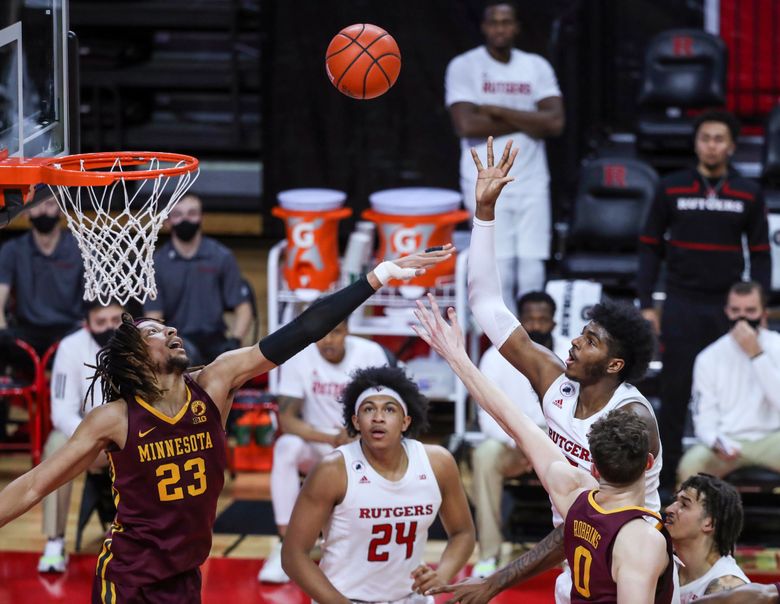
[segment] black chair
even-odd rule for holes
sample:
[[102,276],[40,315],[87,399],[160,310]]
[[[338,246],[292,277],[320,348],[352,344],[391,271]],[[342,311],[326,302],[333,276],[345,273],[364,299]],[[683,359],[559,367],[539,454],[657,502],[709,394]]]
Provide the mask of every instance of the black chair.
[[780,104],[777,104],[768,115],[765,124],[765,132],[762,163],[763,163],[761,180],[763,185],[765,199],[769,212],[780,213]]
[[700,30],[681,29],[662,32],[651,40],[645,53],[644,76],[638,101],[639,111],[636,131],[638,150],[648,153],[682,153],[689,155],[692,150],[694,118],[685,114],[689,110],[724,105],[726,96],[726,76],[727,54],[724,42],[718,37]]
[[780,544],[780,474],[765,468],[751,466],[738,469],[723,478],[734,485],[741,495],[745,517],[743,531],[740,537],[740,543],[753,544],[776,547]]
[[606,286],[633,287],[638,267],[637,249],[639,233],[655,193],[658,177],[654,170],[644,162],[631,159],[604,158],[592,161],[584,165],[581,170],[577,195],[573,205],[573,216],[565,237],[559,240],[561,260],[560,269],[564,277],[570,279],[597,279]]

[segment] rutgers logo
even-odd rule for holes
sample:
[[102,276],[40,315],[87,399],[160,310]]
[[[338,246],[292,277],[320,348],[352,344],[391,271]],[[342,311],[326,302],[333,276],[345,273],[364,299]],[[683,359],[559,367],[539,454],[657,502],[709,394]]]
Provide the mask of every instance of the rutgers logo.
[[400,228],[392,234],[392,247],[400,254],[410,254],[414,252],[418,249],[420,242],[419,240],[420,236],[416,230],[411,228]]
[[610,187],[626,187],[626,169],[624,165],[619,164],[603,165],[603,185]]
[[301,222],[293,227],[291,234],[294,246],[298,248],[305,249],[312,247],[314,243],[314,236],[313,232],[315,228],[315,224],[308,222]]
[[690,36],[675,36],[672,40],[672,51],[674,56],[682,57],[693,56],[692,39]]

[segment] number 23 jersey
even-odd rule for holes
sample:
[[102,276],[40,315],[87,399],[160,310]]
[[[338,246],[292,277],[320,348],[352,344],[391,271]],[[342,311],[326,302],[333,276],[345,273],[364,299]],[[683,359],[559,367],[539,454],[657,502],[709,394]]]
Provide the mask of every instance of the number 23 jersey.
[[338,591],[351,600],[382,601],[401,599],[411,594],[413,581],[409,575],[420,564],[429,529],[436,517],[441,504],[441,492],[423,444],[418,441],[404,438],[402,442],[408,457],[408,465],[405,475],[398,481],[387,480],[372,468],[363,454],[359,439],[336,449],[343,455],[347,474],[347,489],[343,501],[335,507],[323,532],[324,544],[320,568]]
[[159,582],[177,574],[198,568],[209,555],[218,496],[223,487],[226,462],[226,443],[219,410],[206,393],[195,381],[185,374],[187,397],[175,418],[166,416],[139,398],[128,403],[128,430],[125,448],[108,451],[117,514],[98,558],[97,575],[116,583],[135,586]]

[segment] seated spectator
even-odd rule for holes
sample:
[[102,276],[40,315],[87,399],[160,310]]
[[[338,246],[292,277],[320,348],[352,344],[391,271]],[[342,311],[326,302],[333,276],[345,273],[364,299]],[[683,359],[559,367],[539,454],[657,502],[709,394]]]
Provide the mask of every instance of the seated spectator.
[[[284,538],[294,505],[300,490],[298,474],[309,472],[321,459],[335,448],[352,440],[348,435],[343,424],[343,408],[340,402],[341,394],[351,378],[351,373],[358,369],[389,364],[383,348],[376,342],[348,335],[347,323],[343,322],[324,338],[306,348],[283,365],[277,390],[282,434],[274,445],[271,479],[271,494],[275,519],[280,537]],[[273,583],[285,583],[290,580],[281,566],[281,542],[274,549],[258,575],[258,581]]]
[[[253,320],[249,289],[243,285],[237,261],[229,249],[214,239],[202,234],[202,202],[196,195],[185,195],[172,210],[167,221],[171,231],[171,239],[154,253],[154,264],[158,294],[156,300],[147,300],[144,310],[148,317],[166,321],[168,325],[176,328],[180,336],[188,342],[187,350],[194,365],[207,364],[223,352],[239,347]],[[227,336],[223,313],[231,309],[235,315],[232,328]]]
[[780,334],[766,329],[767,317],[765,296],[761,286],[754,282],[741,282],[733,285],[728,295],[725,313],[731,325],[730,331],[699,353],[694,364],[692,402],[694,431],[699,443],[685,453],[677,469],[680,482],[701,471],[721,478],[740,467],[759,466],[780,472]]
[[733,486],[708,474],[696,474],[683,482],[674,502],[666,508],[665,526],[672,537],[675,553],[683,563],[679,568],[681,604],[689,604],[705,595],[731,589],[750,582],[733,557],[737,541],[743,525],[743,510],[739,494]]
[[[52,196],[28,210],[32,227],[29,232],[4,244],[0,251],[0,329],[9,329],[8,335],[24,340],[35,348],[39,355],[43,355],[49,346],[77,328],[82,318],[83,280],[83,264],[80,251],[71,233],[60,226],[61,211]],[[15,324],[10,323],[6,315],[6,305],[12,291],[15,298]]]
[[[472,501],[475,507],[479,549],[479,560],[473,567],[472,576],[485,577],[493,573],[499,563],[501,544],[503,540],[501,529],[501,504],[504,478],[515,477],[531,471],[530,463],[516,447],[513,439],[504,432],[493,418],[480,407],[477,412],[480,428],[486,439],[473,451],[473,486]],[[484,353],[480,363],[480,370],[504,392],[519,407],[541,427],[546,426],[539,399],[525,376],[514,368],[494,346]],[[519,319],[533,341],[552,350],[561,358],[567,357],[570,343],[563,338],[554,338],[553,334],[556,305],[552,297],[543,292],[529,292],[518,299]]]
[[[86,304],[86,315],[83,327],[62,340],[55,354],[51,379],[51,416],[53,427],[44,446],[43,459],[50,457],[72,436],[86,412],[92,408],[92,401],[86,399],[90,379],[95,372],[94,367],[99,349],[107,343],[120,323],[124,308],[116,302],[105,307],[96,301]],[[72,487],[72,483],[68,482],[43,499],[43,531],[48,540],[38,565],[39,572],[65,572],[67,564],[64,539]],[[107,458],[101,454],[95,460],[89,472],[106,472]]]

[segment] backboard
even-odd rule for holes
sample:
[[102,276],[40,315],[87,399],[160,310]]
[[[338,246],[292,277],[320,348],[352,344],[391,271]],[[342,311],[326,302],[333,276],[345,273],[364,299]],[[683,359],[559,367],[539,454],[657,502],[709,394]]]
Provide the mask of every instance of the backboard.
[[0,156],[32,158],[37,157],[54,157],[75,152],[69,148],[68,41],[68,0],[0,0]]

